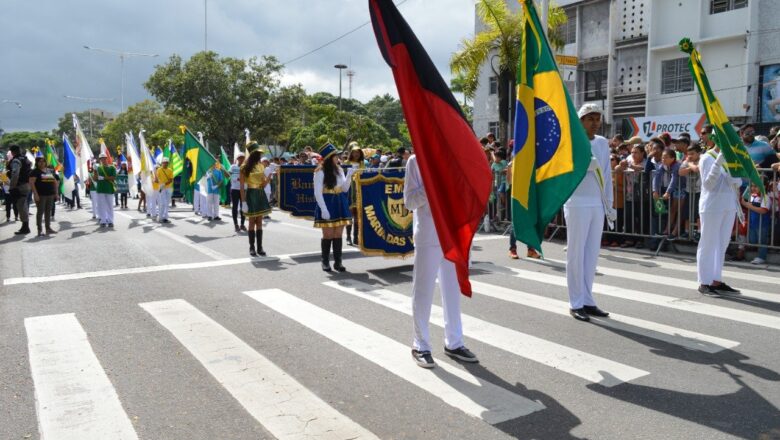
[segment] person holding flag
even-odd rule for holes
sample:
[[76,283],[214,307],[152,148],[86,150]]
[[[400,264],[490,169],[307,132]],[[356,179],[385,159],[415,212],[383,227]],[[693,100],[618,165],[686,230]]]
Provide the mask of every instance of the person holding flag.
[[92,179],[96,184],[94,189],[96,194],[94,199],[98,201],[100,227],[106,227],[113,228],[114,211],[112,203],[113,195],[115,191],[114,184],[116,177],[116,168],[107,164],[107,156],[104,152],[99,155],[99,165],[93,166]]
[[[230,180],[230,194],[232,209],[232,215],[234,226],[236,232],[242,231],[246,231],[244,211],[241,208],[241,192],[240,171],[245,159],[245,154],[239,150],[233,150],[236,152],[235,163],[229,168]],[[240,226],[239,228],[238,217],[240,213]]]
[[161,166],[156,170],[155,175],[156,180],[158,183],[157,206],[158,204],[158,221],[161,223],[171,223],[168,219],[168,213],[174,178],[174,172],[169,166],[170,160],[168,156],[161,157]]
[[207,185],[207,206],[206,210],[208,219],[210,221],[222,221],[219,215],[221,191],[224,184],[225,176],[221,169],[221,165],[219,161],[215,161],[206,175]]
[[262,221],[264,216],[272,211],[263,189],[268,183],[264,173],[264,168],[261,162],[262,152],[258,143],[253,143],[248,146],[249,156],[241,168],[239,186],[242,209],[248,221],[248,234],[250,246],[250,256],[267,256],[262,247],[263,239],[263,232]]

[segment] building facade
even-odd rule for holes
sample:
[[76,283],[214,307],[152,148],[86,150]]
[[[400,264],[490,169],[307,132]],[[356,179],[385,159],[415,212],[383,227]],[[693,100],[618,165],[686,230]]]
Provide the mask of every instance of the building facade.
[[[780,25],[775,23],[780,13],[780,0],[586,0],[582,1],[559,1],[570,19],[561,32],[567,45],[560,51],[559,66],[563,79],[577,108],[587,102],[599,103],[605,110],[605,133],[630,132],[629,117],[637,117],[701,113],[703,109],[688,67],[687,56],[678,49],[678,42],[685,37],[690,38],[700,51],[712,88],[720,100],[726,113],[738,124],[747,121],[771,124],[780,122]],[[474,130],[479,135],[495,130],[498,124],[498,104],[495,74],[487,62],[481,71],[480,85],[474,100]],[[506,0],[512,10],[518,11],[517,1]],[[484,26],[477,20],[475,29],[478,33]]]

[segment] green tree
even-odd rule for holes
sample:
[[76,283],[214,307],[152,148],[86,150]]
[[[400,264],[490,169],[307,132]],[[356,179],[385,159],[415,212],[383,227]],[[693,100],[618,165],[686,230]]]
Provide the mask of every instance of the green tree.
[[[42,151],[46,144],[46,139],[52,139],[52,135],[47,132],[40,132],[19,131],[6,133],[0,139],[0,147],[6,148],[12,145],[19,145],[23,150],[30,149],[35,146],[38,146]],[[5,160],[4,156],[2,160]]]
[[392,138],[402,140],[402,136],[399,130],[399,124],[405,121],[402,108],[400,101],[388,94],[381,96],[376,96],[369,101],[365,106],[368,116],[374,120],[384,128]]
[[[507,142],[509,117],[507,110],[511,101],[514,109],[514,83],[516,79],[521,47],[523,27],[523,12],[513,13],[504,0],[478,0],[476,6],[478,18],[485,24],[485,30],[476,34],[473,38],[462,40],[460,49],[452,55],[450,62],[451,72],[463,82],[460,86],[465,97],[473,99],[479,84],[479,75],[481,67],[487,61],[498,78],[499,118],[499,138],[505,146]],[[552,47],[559,51],[563,46],[563,41],[556,29],[567,22],[567,15],[563,9],[550,2],[548,17],[548,33]]]
[[[328,105],[332,105],[337,108],[339,104],[339,97],[326,92],[318,92],[308,96],[308,99],[311,104]],[[367,114],[366,108],[364,106],[361,102],[355,99],[343,98],[342,96],[341,105],[342,111],[363,115]]]
[[171,115],[163,111],[162,105],[152,100],[144,100],[129,107],[106,126],[101,133],[108,146],[125,145],[125,133],[132,132],[136,137],[141,129],[147,130],[145,136],[149,144],[161,146],[167,144],[167,139],[172,138],[177,145],[183,145],[183,136],[178,127],[187,122],[182,118]]
[[301,107],[305,94],[301,86],[281,87],[279,79],[283,67],[272,55],[246,60],[220,56],[213,51],[196,53],[186,62],[178,55],[171,56],[167,63],[157,67],[145,84],[146,89],[164,106],[167,112],[191,121],[193,130],[202,131],[212,144],[232,145],[237,141],[243,141],[243,129],[249,128],[254,139],[265,142],[274,142],[282,136]]
[[[96,110],[88,111],[74,112],[88,141],[92,149],[97,151],[96,148],[99,148],[99,142],[100,134],[109,121],[102,111]],[[65,114],[58,119],[57,126],[52,132],[52,136],[61,141],[62,135],[67,134],[70,140],[75,143],[75,129],[73,126],[72,112]]]
[[350,142],[355,141],[362,146],[388,146],[393,144],[390,136],[385,128],[369,116],[345,111],[338,111],[337,106],[332,104],[318,104],[309,102],[305,109],[307,124],[300,124],[292,128],[289,135],[290,146],[293,151],[299,150],[306,146],[317,148],[329,141],[340,148],[345,148]]

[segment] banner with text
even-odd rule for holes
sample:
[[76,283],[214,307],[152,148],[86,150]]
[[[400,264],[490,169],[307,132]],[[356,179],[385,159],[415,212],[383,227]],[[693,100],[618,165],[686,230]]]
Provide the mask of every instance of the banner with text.
[[702,127],[706,122],[706,117],[704,113],[695,113],[691,114],[684,114],[641,117],[633,117],[629,118],[632,128],[631,137],[638,136],[645,142],[660,135],[665,132],[669,132],[673,138],[679,137],[680,133],[690,133],[692,141],[697,141]]
[[279,181],[277,199],[281,210],[286,212],[295,217],[313,219],[316,203],[314,196],[313,183],[313,176],[316,166],[281,166],[278,171]]
[[394,170],[381,172],[373,171],[366,171],[360,174],[356,184],[359,234],[359,243],[362,253],[369,255],[379,255],[389,257],[406,257],[414,253],[413,241],[412,212],[406,209],[403,200],[403,191],[405,170]]

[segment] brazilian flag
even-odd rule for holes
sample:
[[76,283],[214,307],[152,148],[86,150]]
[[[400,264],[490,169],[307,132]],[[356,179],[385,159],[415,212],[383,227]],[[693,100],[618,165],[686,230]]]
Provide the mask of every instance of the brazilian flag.
[[680,41],[679,46],[682,51],[690,55],[689,62],[689,67],[697,86],[708,121],[713,127],[714,142],[720,149],[724,157],[729,174],[733,177],[747,178],[764,192],[764,185],[750,156],[742,141],[726,115],[719,101],[712,90],[702,64],[700,54],[694,47],[690,39],[685,38]]
[[585,176],[591,159],[591,148],[590,143],[563,82],[536,10],[533,0],[521,0],[525,11],[519,63],[517,71],[517,101],[515,119],[515,130],[514,157],[512,165],[512,197],[511,206],[514,231],[518,240],[540,251],[545,229],[552,218],[557,214]]
[[182,125],[180,127],[185,138],[184,146],[185,156],[190,162],[192,167],[190,176],[189,183],[193,184],[198,181],[206,174],[216,161],[213,155],[206,150],[205,146],[190,131],[187,127]]

